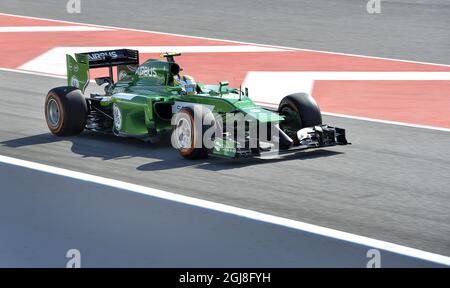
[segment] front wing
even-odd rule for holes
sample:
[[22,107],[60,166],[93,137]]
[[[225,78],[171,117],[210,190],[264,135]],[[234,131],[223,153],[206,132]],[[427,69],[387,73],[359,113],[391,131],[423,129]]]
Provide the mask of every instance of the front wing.
[[[298,141],[294,141],[284,133],[276,125],[274,129],[278,129],[278,141],[266,142],[258,142],[258,148],[250,148],[243,145],[240,147],[239,142],[231,139],[217,139],[215,146],[210,153],[215,156],[237,159],[250,157],[259,158],[273,157],[278,155],[289,154],[308,149],[320,148],[341,145],[345,145],[352,144],[347,141],[345,129],[324,125],[304,128],[298,131],[297,134]],[[284,143],[288,142],[291,145],[279,145],[283,142]]]

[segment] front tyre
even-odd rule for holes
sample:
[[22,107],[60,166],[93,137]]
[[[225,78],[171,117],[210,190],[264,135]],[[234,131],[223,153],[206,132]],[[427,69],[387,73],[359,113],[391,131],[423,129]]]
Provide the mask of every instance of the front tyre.
[[317,126],[322,124],[322,119],[320,109],[315,100],[309,94],[303,93],[295,93],[287,96],[283,98],[279,105],[278,111],[280,115],[284,116],[285,120],[280,123],[280,129],[287,134],[290,138],[294,140],[294,144],[298,144],[299,142],[297,135],[298,130],[307,127]]
[[82,93],[78,88],[66,86],[64,87],[58,87],[49,91],[46,97],[45,104],[45,113],[47,125],[52,134],[59,136],[68,136],[80,134],[84,129],[86,124],[88,109],[86,101]]

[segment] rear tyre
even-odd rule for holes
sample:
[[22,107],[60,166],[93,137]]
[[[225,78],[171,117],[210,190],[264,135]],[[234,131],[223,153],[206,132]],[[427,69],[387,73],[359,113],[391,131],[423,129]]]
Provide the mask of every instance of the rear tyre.
[[294,145],[299,144],[299,140],[297,136],[297,131],[303,128],[315,126],[322,124],[322,119],[320,109],[315,100],[309,94],[303,93],[296,93],[284,97],[280,103],[278,110],[279,114],[285,117],[284,121],[280,122],[280,129],[284,132],[294,141]]
[[80,134],[85,128],[88,111],[87,103],[82,93],[78,88],[66,86],[67,87],[58,87],[49,91],[46,97],[45,104],[45,113],[47,125],[52,134],[59,136],[68,136]]
[[178,149],[181,156],[188,159],[205,159],[208,155],[208,149],[204,146],[203,141],[203,137],[206,127],[203,127],[203,117],[197,119],[193,116],[195,115],[193,109],[188,107],[184,107],[176,114],[175,123],[175,128],[172,134],[172,142],[174,146]]

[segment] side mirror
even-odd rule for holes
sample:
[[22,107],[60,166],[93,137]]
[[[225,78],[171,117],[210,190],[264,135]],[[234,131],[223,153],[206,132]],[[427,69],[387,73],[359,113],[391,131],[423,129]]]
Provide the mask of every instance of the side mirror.
[[223,94],[223,88],[228,86],[229,84],[229,82],[227,81],[223,81],[219,82],[219,93],[222,94]]
[[112,87],[113,81],[110,77],[99,77],[94,79],[97,85],[102,86],[103,84],[107,84],[104,89],[104,90],[107,95],[110,91],[108,90]]
[[95,80],[96,84],[100,86],[104,84],[112,84],[112,81],[110,77],[97,77],[99,78],[95,78]]

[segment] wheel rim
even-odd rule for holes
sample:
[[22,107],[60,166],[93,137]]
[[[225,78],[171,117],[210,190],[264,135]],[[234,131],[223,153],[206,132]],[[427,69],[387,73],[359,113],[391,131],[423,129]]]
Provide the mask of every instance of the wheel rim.
[[191,148],[192,144],[192,129],[190,121],[184,118],[183,118],[179,120],[177,127],[177,138],[181,149],[187,149]]
[[47,106],[47,117],[49,124],[51,127],[52,128],[57,128],[59,124],[61,115],[60,108],[56,100],[52,98],[48,101]]
[[115,103],[113,106],[113,117],[114,127],[117,132],[121,130],[122,126],[122,116],[119,108]]

